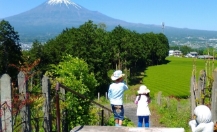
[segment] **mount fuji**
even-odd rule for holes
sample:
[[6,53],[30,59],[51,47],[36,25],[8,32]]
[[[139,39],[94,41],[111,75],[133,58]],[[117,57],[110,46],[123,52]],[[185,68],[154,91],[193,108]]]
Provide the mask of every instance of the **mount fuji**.
[[20,35],[21,42],[26,42],[30,41],[30,42],[36,39],[38,39],[41,41],[45,41],[59,34],[62,30],[66,28],[77,27],[83,24],[89,20],[91,20],[96,24],[102,23],[106,24],[108,30],[113,28],[118,25],[125,26],[135,25],[133,23],[129,23],[124,21],[112,18],[101,13],[96,11],[91,11],[69,0],[50,0],[46,2],[45,2],[38,6],[28,11],[24,12],[20,14],[5,18],[3,19],[9,21],[10,23]]
[[[132,23],[110,17],[101,13],[97,11],[92,11],[85,8],[80,5],[73,2],[69,0],[49,0],[30,10],[17,15],[12,16],[4,18],[4,20],[8,21],[20,35],[20,43],[31,43],[35,40],[39,40],[41,42],[45,42],[61,33],[64,29],[74,27],[76,28],[83,24],[89,20],[93,21],[93,23],[97,24],[104,23],[106,26],[106,30],[111,30],[119,25],[127,29],[133,30],[142,33],[148,32],[161,33],[162,31],[162,26],[160,25],[144,24]],[[193,35],[206,37],[206,35],[214,36],[216,37],[217,32],[199,30],[183,29],[172,27],[167,26],[165,32],[164,32],[170,41],[174,41],[174,38],[178,39],[178,37],[188,37]]]

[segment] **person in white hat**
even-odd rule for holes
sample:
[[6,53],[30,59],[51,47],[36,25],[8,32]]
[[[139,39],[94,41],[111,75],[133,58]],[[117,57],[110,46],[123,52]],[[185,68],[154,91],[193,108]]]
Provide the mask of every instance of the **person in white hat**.
[[121,70],[116,70],[112,75],[111,77],[112,81],[115,81],[111,84],[110,84],[108,92],[108,97],[110,101],[111,107],[114,115],[115,121],[115,126],[121,126],[122,124],[122,122],[124,118],[124,114],[123,99],[124,91],[128,89],[128,87],[123,80],[124,80],[125,73],[124,75]]
[[138,91],[137,90],[138,95],[135,100],[135,102],[137,105],[137,109],[138,123],[138,127],[142,127],[143,125],[143,121],[144,123],[144,127],[149,127],[149,117],[151,114],[149,109],[150,97],[149,95],[150,91],[145,85],[141,85]]

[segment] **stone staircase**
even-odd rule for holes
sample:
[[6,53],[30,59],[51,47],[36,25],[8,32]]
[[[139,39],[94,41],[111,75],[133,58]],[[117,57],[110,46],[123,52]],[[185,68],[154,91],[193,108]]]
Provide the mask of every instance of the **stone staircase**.
[[72,130],[69,132],[185,132],[184,128],[156,128],[158,127],[150,128],[152,127],[148,128],[144,128],[132,127],[126,127],[122,126],[124,127],[107,126],[79,126],[77,127],[76,127]]

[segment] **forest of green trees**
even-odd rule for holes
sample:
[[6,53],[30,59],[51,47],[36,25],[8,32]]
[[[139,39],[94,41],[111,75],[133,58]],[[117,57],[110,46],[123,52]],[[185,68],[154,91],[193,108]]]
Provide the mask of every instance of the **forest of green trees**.
[[41,76],[45,74],[51,68],[51,64],[56,65],[61,61],[63,61],[63,56],[70,55],[81,59],[85,61],[88,65],[89,72],[94,74],[96,79],[99,84],[96,89],[97,92],[103,92],[107,91],[108,85],[110,81],[108,74],[116,69],[130,71],[129,82],[130,84],[130,78],[132,78],[139,70],[144,71],[145,67],[152,65],[158,65],[164,63],[165,59],[168,55],[169,45],[167,37],[163,33],[156,34],[151,32],[141,34],[134,31],[131,31],[120,26],[115,27],[112,31],[105,31],[105,25],[97,25],[90,21],[86,22],[78,28],[67,28],[62,31],[58,36],[48,41],[44,45],[36,40],[33,43],[31,50],[27,51],[21,51],[19,40],[19,35],[10,24],[9,22],[2,20],[0,23],[0,32],[1,30],[0,39],[1,44],[0,47],[0,52],[1,56],[0,61],[1,65],[0,70],[0,75],[7,73],[14,79],[19,71],[13,71],[15,70],[14,66],[9,65],[12,64],[19,68],[24,63],[30,64],[34,62],[35,60],[40,59],[39,64],[33,70],[40,71]]

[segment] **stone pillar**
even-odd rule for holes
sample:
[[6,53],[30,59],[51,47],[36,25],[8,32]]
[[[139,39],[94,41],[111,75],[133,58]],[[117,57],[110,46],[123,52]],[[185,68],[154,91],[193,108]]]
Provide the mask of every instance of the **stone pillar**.
[[30,108],[28,104],[27,103],[29,99],[28,84],[28,79],[23,72],[19,72],[18,77],[18,85],[20,97],[19,97],[22,103],[20,105],[20,109],[21,121],[23,122],[22,125],[22,132],[31,132],[31,120],[30,116],[31,118]]
[[43,96],[45,99],[43,107],[44,117],[44,128],[45,132],[50,132],[52,131],[51,118],[51,110],[50,101],[51,103],[50,90],[51,86],[49,78],[46,76],[44,76],[42,80],[42,92]]
[[11,81],[11,77],[10,79],[9,75],[5,74],[1,77],[0,83],[1,93],[1,120],[2,128],[1,126],[2,131],[7,132],[11,132],[13,131],[12,108],[12,94]]

